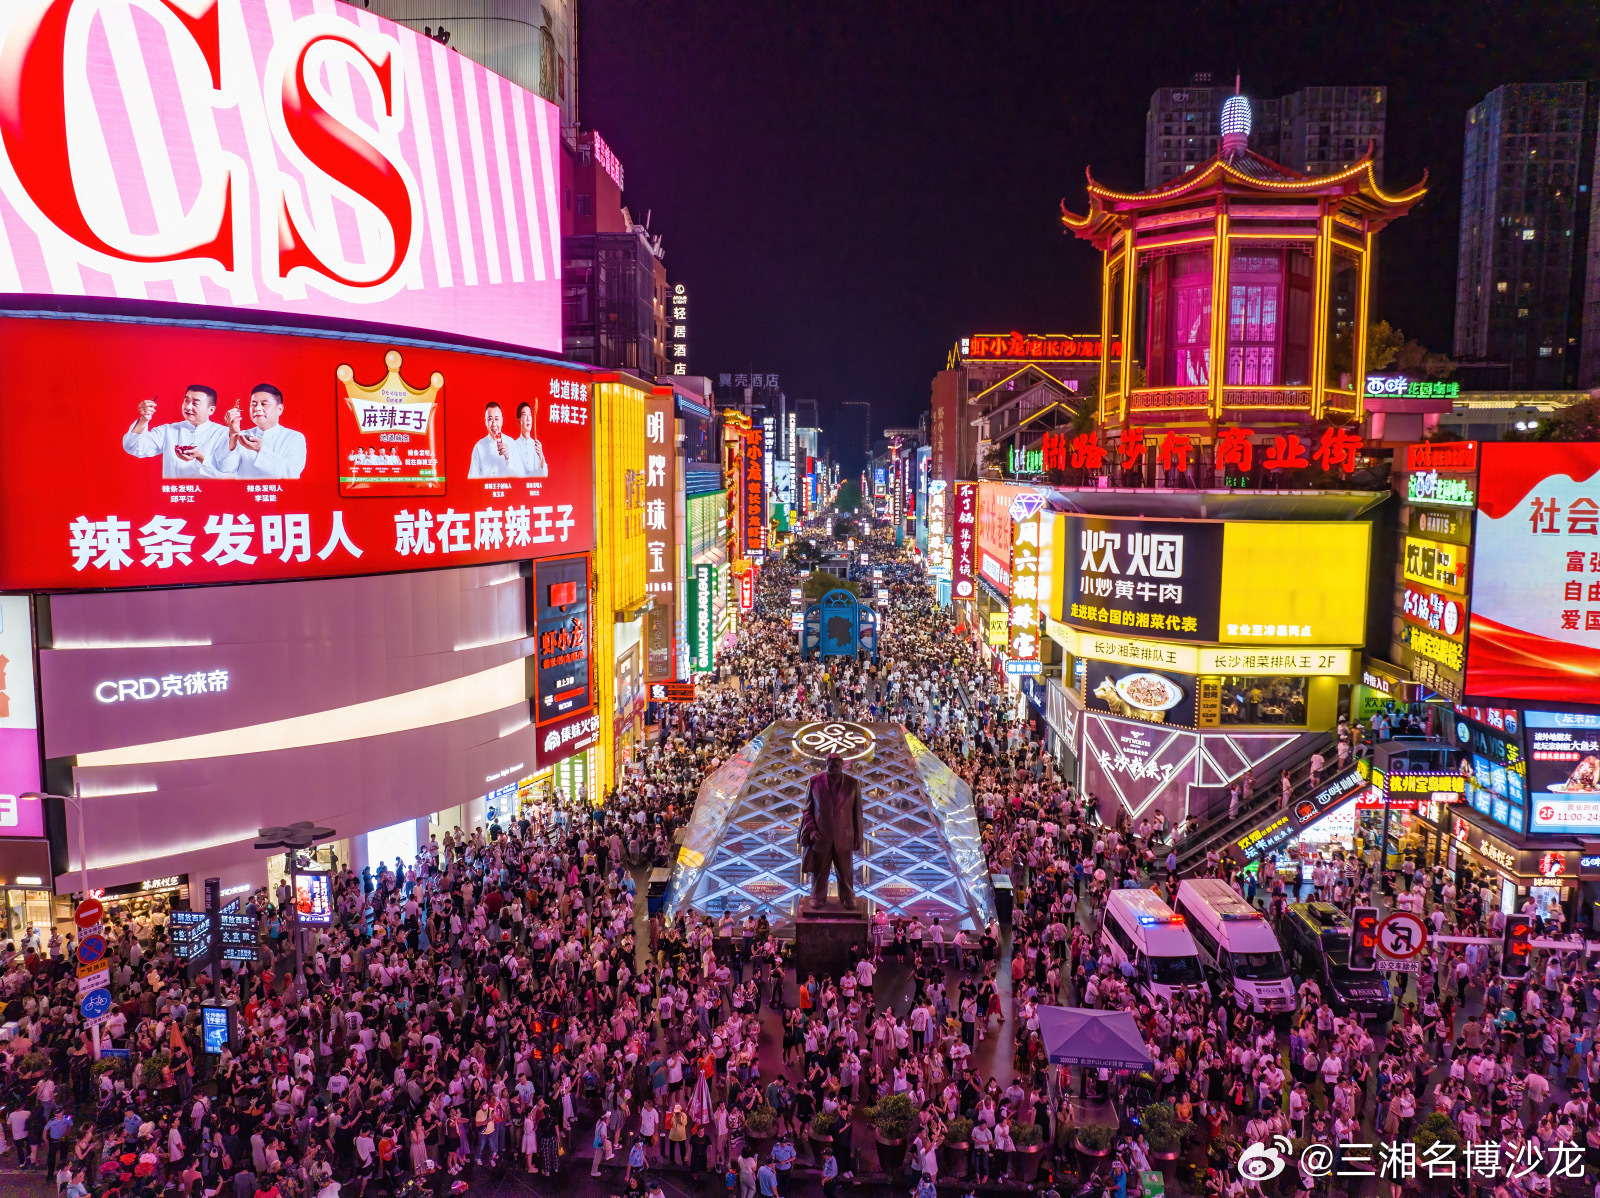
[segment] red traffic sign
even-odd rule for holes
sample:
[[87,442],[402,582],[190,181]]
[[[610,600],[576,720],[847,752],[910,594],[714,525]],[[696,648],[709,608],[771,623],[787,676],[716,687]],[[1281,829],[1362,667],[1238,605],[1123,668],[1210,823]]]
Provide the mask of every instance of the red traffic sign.
[[77,947],[76,954],[80,963],[88,965],[100,962],[105,958],[107,951],[107,944],[103,936],[96,934],[91,935],[85,934]]
[[1379,947],[1383,956],[1398,960],[1407,960],[1419,955],[1427,943],[1428,936],[1426,924],[1420,917],[1410,912],[1396,912],[1383,919],[1378,925],[1377,936]]
[[74,917],[76,925],[80,928],[87,928],[95,926],[102,921],[103,913],[103,906],[99,900],[92,898],[85,898],[76,908]]

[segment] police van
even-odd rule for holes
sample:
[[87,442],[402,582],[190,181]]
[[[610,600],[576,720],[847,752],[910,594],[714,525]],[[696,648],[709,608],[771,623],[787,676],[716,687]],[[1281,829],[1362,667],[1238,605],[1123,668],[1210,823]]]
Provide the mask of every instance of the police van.
[[1161,997],[1170,999],[1181,987],[1209,993],[1195,945],[1182,916],[1172,911],[1154,890],[1146,889],[1112,890],[1107,900],[1100,937],[1118,967],[1127,961],[1133,965],[1133,984],[1146,998]]
[[1183,917],[1205,967],[1228,979],[1241,1007],[1258,1012],[1292,1012],[1297,1005],[1295,986],[1277,938],[1262,912],[1244,900],[1228,883],[1217,877],[1182,880],[1176,896],[1176,910]]

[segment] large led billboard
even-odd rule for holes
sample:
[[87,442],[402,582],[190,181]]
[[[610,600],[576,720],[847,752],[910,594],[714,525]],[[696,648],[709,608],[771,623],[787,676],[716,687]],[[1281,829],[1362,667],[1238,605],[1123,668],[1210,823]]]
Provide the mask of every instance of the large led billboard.
[[1364,522],[1214,521],[1061,515],[1065,523],[1064,587],[1057,603],[1060,620],[1084,627],[1161,640],[1300,646],[1362,644],[1365,635],[1366,589],[1370,551],[1370,526]]
[[282,333],[93,320],[0,317],[0,343],[9,393],[5,469],[0,472],[0,587],[8,589],[101,588],[327,576],[473,564],[585,551],[593,547],[590,383],[585,373],[518,357]]
[[1474,574],[1466,662],[1468,692],[1471,696],[1556,703],[1600,704],[1600,477],[1600,443],[1483,443],[1478,512],[1474,535]]
[[30,0],[0,7],[0,292],[179,303],[408,327],[522,346],[560,349],[559,109],[428,38],[356,6],[302,0]]

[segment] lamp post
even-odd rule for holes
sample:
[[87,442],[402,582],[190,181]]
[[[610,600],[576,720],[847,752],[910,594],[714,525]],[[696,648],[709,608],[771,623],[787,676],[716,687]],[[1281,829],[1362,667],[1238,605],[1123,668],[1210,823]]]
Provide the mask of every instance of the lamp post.
[[[308,821],[300,821],[287,826],[259,828],[254,847],[259,850],[286,849],[292,903],[296,900],[297,851],[312,849],[318,841],[332,838],[336,833],[334,829],[319,827]],[[302,930],[296,903],[294,926],[295,966],[295,984],[297,989],[302,985]]]
[[82,886],[82,894],[85,899],[89,897],[87,857],[85,843],[85,821],[81,796],[79,796],[76,782],[74,782],[74,794],[70,796],[53,794],[42,792],[24,792],[18,798],[39,800],[56,799],[72,805],[77,809],[78,819],[78,848],[80,859]]

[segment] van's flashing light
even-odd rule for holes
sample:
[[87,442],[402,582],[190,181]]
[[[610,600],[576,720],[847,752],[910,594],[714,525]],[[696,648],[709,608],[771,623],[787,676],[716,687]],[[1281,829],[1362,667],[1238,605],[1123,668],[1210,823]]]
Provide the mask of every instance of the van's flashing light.
[[1185,922],[1183,916],[1175,914],[1165,916],[1155,915],[1139,915],[1139,921],[1142,926],[1181,925]]
[[1257,910],[1241,911],[1227,911],[1222,914],[1222,920],[1227,921],[1237,921],[1260,920],[1264,919],[1263,913]]

